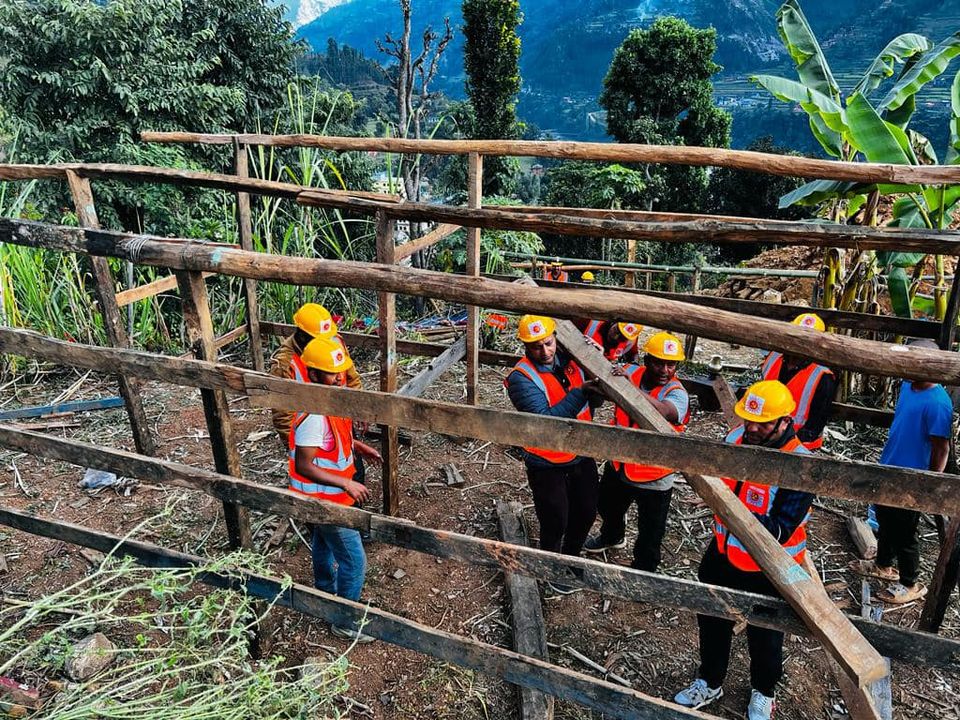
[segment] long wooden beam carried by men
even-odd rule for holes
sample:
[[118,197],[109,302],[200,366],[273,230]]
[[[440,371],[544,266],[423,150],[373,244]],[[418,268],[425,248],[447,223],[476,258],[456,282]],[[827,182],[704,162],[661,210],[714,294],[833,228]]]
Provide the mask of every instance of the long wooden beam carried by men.
[[960,516],[960,478],[953,475],[815,456],[787,454],[761,448],[733,446],[687,434],[664,436],[652,432],[488,408],[402,397],[386,393],[357,390],[344,391],[319,385],[303,385],[235,366],[135,351],[90,346],[48,338],[32,331],[0,327],[0,353],[24,356],[53,363],[114,373],[121,372],[145,379],[191,387],[222,389],[251,396],[251,401],[260,406],[332,414],[347,414],[360,420],[437,433],[449,433],[453,427],[460,436],[510,445],[537,445],[590,456],[601,454],[610,459],[668,466],[699,473],[761,480],[784,487],[828,496]]
[[461,277],[447,273],[367,263],[300,258],[244,251],[232,245],[52,225],[0,217],[0,242],[126,259],[139,264],[218,273],[295,285],[355,288],[421,296],[517,312],[532,312],[570,319],[580,317],[615,320],[627,317],[649,325],[695,334],[702,337],[804,356],[828,366],[881,375],[939,382],[950,385],[960,384],[960,357],[955,353],[885,343],[827,333],[814,333],[791,324],[760,318],[745,319],[742,315],[688,303],[613,291],[564,290],[524,286],[482,278]]
[[[605,595],[726,618],[799,635],[811,635],[789,606],[779,599],[638,570],[585,558],[573,557],[472,536],[418,526],[408,520],[389,517],[363,509],[314,501],[288,490],[218,474],[210,470],[34,432],[0,425],[0,447],[84,467],[93,466],[153,483],[197,490],[224,501],[312,523],[330,524],[369,531],[373,540],[443,558],[511,572],[529,577],[588,588]],[[952,668],[960,659],[960,641],[849,616],[858,628],[878,649],[900,661]]]
[[220,134],[145,131],[141,133],[141,141],[166,143],[233,144],[235,138],[245,144],[284,147],[313,147],[333,150],[445,155],[470,154],[590,160],[626,163],[654,163],[725,167],[768,174],[869,183],[924,184],[948,184],[960,182],[960,166],[920,166],[832,161],[795,156],[716,148],[638,144],[505,140],[415,140],[396,138],[356,138],[312,135]]
[[[535,689],[594,709],[606,716],[631,720],[710,720],[714,716],[681,707],[673,703],[576,672],[545,661],[430,627],[388,612],[282,579],[240,570],[223,573],[199,572],[196,581],[214,587],[229,588],[338,625],[362,623],[364,633],[389,643],[410,649],[453,664],[504,679],[514,684]],[[34,516],[0,506],[0,525],[117,555],[133,557],[139,564],[159,568],[188,568],[204,566],[207,562],[202,558],[141,541],[123,538],[82,526]]]
[[335,208],[370,215],[384,209],[395,219],[427,221],[488,229],[522,230],[543,233],[666,242],[684,242],[722,244],[767,244],[849,248],[861,250],[898,250],[950,255],[960,255],[960,232],[803,223],[785,223],[746,219],[736,222],[703,218],[685,222],[656,222],[587,218],[573,212],[569,214],[525,213],[519,210],[480,209],[412,202],[389,203],[341,194],[333,195],[321,190],[306,190],[298,196],[297,203],[306,206]]

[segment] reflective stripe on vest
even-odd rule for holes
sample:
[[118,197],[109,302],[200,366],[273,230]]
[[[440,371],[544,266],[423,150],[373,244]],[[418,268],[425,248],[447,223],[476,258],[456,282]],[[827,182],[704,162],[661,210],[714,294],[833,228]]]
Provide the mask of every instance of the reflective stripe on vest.
[[[736,493],[741,502],[753,513],[764,516],[770,514],[778,491],[778,487],[749,482],[739,482],[730,478],[722,478],[727,486]],[[759,572],[760,568],[737,537],[728,531],[719,517],[714,516],[714,533],[719,552],[725,555],[732,565],[742,571]],[[809,511],[793,534],[785,541],[781,541],[781,545],[796,562],[802,564],[805,558],[806,540],[806,524],[810,514]],[[806,453],[810,451],[795,437],[780,449],[784,452]],[[742,426],[727,434],[726,442],[730,444],[742,444],[743,430]]]
[[[799,431],[806,423],[809,418],[811,404],[820,382],[824,376],[833,373],[827,368],[815,363],[811,363],[796,373],[786,385],[798,406],[792,415],[795,430]],[[778,380],[782,365],[782,354],[771,352],[767,357],[762,366],[762,380]],[[812,450],[819,449],[822,445],[822,436],[812,441],[803,443],[807,448]]]
[[301,356],[297,353],[292,353],[290,361],[290,367],[289,371],[290,377],[298,382],[305,383],[310,383],[308,370],[302,360]]
[[606,358],[613,362],[617,361],[622,357],[634,349],[636,342],[625,338],[613,348],[607,349],[605,346],[606,324],[601,321],[591,320],[584,331],[585,336],[593,341],[602,349]]
[[[343,479],[353,479],[355,471],[353,452],[352,419],[326,416],[334,439],[333,447],[328,450],[318,448],[312,462],[318,467]],[[289,437],[289,488],[294,491],[338,504],[353,505],[355,501],[340,487],[315,482],[298,473],[296,469],[296,451],[295,434],[297,429],[309,414],[295,414]]]
[[[551,408],[563,400],[568,391],[564,389],[559,380],[551,372],[541,373],[530,360],[524,357],[517,364],[514,369],[530,379],[545,397]],[[549,462],[556,464],[563,464],[573,461],[578,455],[543,448],[527,447],[527,451]],[[570,383],[570,390],[580,386],[585,382],[583,372],[575,362],[570,361],[565,368],[565,374]],[[578,420],[592,421],[592,412],[588,403],[584,403],[577,416]]]
[[[630,481],[640,483],[656,481],[674,472],[674,469],[658,466],[612,461],[613,467],[618,470],[623,466],[624,476]],[[626,376],[637,387],[657,400],[663,402],[669,393],[677,389],[683,389],[682,385],[675,377],[663,385],[654,387],[648,392],[641,387],[642,378],[645,370],[645,366],[630,365],[626,371]],[[618,406],[615,410],[613,424],[623,427],[638,428],[638,424],[630,418],[628,414]],[[689,421],[690,412],[689,405],[685,415],[679,423],[672,426],[677,433],[684,432]]]

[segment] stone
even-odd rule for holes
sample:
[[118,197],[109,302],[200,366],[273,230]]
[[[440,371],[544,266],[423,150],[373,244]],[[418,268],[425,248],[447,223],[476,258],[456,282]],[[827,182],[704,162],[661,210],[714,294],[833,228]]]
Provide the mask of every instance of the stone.
[[767,303],[771,303],[782,304],[782,295],[779,291],[771,289],[765,289],[761,296],[761,301]]
[[398,567],[392,575],[393,579],[400,580],[408,574],[402,569]]
[[65,671],[69,678],[78,682],[85,681],[106,669],[113,662],[116,646],[102,633],[98,632],[81,640],[74,645],[65,664]]

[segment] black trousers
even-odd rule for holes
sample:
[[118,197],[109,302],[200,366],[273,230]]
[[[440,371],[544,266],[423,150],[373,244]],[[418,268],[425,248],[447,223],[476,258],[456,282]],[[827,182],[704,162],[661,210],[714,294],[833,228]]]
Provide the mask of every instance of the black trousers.
[[917,583],[920,569],[920,547],[918,529],[920,513],[916,511],[876,505],[876,516],[879,527],[876,565],[886,567],[898,566],[901,584],[909,587]]
[[659,490],[644,489],[641,484],[631,483],[624,477],[622,469],[617,471],[608,461],[600,483],[598,507],[599,514],[602,519],[601,538],[606,542],[617,543],[624,538],[626,527],[626,514],[632,503],[637,503],[638,534],[633,550],[632,568],[655,573],[661,561],[661,544],[666,531],[667,520],[673,489]]
[[580,554],[584,543],[596,516],[598,493],[598,471],[594,460],[586,458],[571,465],[546,467],[527,465],[527,474],[533,495],[535,510],[540,526],[540,549],[576,556]]
[[[773,697],[776,686],[783,673],[783,632],[748,625],[746,630],[750,660],[750,674],[752,688],[769,697]],[[722,686],[727,672],[734,625],[734,621],[708,616],[698,615],[701,664],[697,674],[713,689]],[[699,566],[698,579],[702,582],[766,595],[779,596],[769,580],[760,572],[748,572],[737,569],[720,553],[714,539],[709,546]]]

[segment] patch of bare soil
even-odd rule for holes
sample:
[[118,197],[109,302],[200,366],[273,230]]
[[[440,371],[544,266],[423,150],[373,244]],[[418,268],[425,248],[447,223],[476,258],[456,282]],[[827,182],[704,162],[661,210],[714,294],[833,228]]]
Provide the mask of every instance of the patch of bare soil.
[[[566,649],[574,649],[628,681],[635,689],[667,699],[693,677],[698,661],[695,617],[690,613],[583,592],[544,602],[552,662],[598,677]],[[0,501],[8,506],[121,534],[175,502],[175,514],[141,537],[165,546],[197,554],[216,555],[227,548],[219,502],[194,491],[140,484],[128,498],[110,489],[92,493],[77,488],[84,469],[9,452],[0,452]],[[413,447],[402,447],[401,515],[421,525],[488,538],[499,537],[493,505],[499,498],[521,502],[532,537],[537,537],[537,525],[522,463],[500,446],[431,433],[414,437]],[[505,647],[510,647],[509,606],[501,573],[379,544],[371,544],[365,598],[375,606],[441,629]],[[499,680],[466,671],[378,641],[351,651],[350,689],[342,707],[349,718],[518,718],[516,689]],[[78,548],[0,528],[0,547],[9,567],[0,577],[3,595],[26,601],[81,577],[91,566]],[[148,414],[155,423],[162,458],[213,468],[198,392],[152,383],[144,389]],[[781,690],[779,718],[842,718],[842,702],[819,645],[808,638],[786,638],[786,677]],[[960,673],[893,663],[895,713],[901,718],[960,717]],[[691,580],[710,537],[710,513],[685,485],[676,491],[664,548],[663,573]],[[818,509],[811,521],[811,551],[835,602],[856,613],[860,583],[845,569],[854,552],[838,514]],[[246,478],[278,486],[285,485],[286,462],[283,448],[271,432],[268,412],[249,406],[245,398],[231,398]],[[323,622],[282,609],[273,649],[293,664],[308,656],[335,657],[347,647]],[[132,450],[132,445],[122,409],[75,415],[78,426],[49,430],[56,435]],[[311,584],[310,552],[300,535],[289,532],[267,551],[272,571]],[[742,717],[749,692],[745,636],[736,637],[724,701],[711,709],[723,717]],[[4,409],[51,400],[79,377],[69,372],[48,376],[39,385],[15,384],[3,389],[0,402]],[[856,450],[874,457],[883,439],[880,433],[853,436],[848,428],[836,427],[848,439],[828,438],[827,452]],[[507,369],[483,368],[480,400],[486,406],[509,407],[501,385]],[[460,403],[465,396],[463,370],[457,367],[428,391],[427,397]],[[715,438],[724,434],[717,415],[695,411],[689,432]],[[115,394],[112,380],[90,376],[75,397],[85,399]],[[258,548],[274,535],[279,518],[253,513],[252,520]],[[883,622],[915,627],[921,607],[914,605],[888,610]],[[923,524],[924,575],[929,579],[938,548],[935,530]],[[455,462],[467,482],[460,490],[441,482],[441,466]],[[555,717],[562,719],[599,717],[578,705],[559,701]],[[954,601],[942,633],[960,637],[960,616]],[[403,359],[401,384],[427,361]],[[370,356],[359,359],[369,387],[377,380]],[[839,513],[864,511],[850,502],[824,501]],[[627,565],[632,536],[628,536],[628,548],[611,554],[608,561]],[[367,477],[379,497],[379,472],[371,468]],[[235,349],[228,360],[244,362],[242,351]]]

